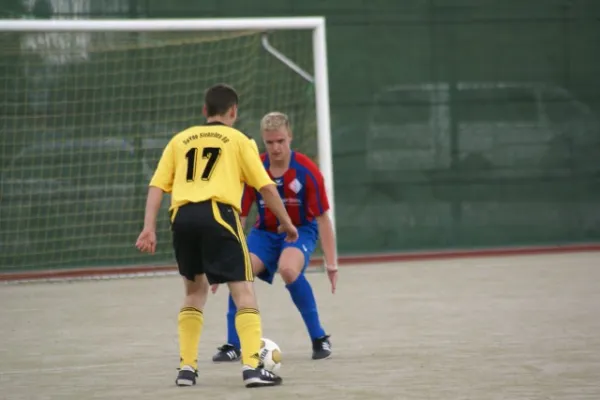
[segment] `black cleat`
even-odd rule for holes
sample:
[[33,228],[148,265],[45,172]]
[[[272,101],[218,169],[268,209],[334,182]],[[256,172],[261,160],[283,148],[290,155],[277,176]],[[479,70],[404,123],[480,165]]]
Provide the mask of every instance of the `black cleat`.
[[196,370],[188,366],[184,366],[179,370],[178,375],[175,382],[177,386],[192,386],[196,384],[196,379],[198,375]]
[[282,385],[282,378],[278,376],[271,372],[259,367],[255,369],[245,369],[243,372],[243,380],[246,387],[249,388],[264,387]]
[[219,351],[213,356],[212,361],[215,362],[229,362],[240,361],[241,357],[241,353],[240,350],[229,344],[226,344],[218,348]]
[[313,348],[312,359],[315,360],[326,359],[330,357],[332,353],[331,347],[331,343],[329,339],[329,334],[320,338],[313,340]]

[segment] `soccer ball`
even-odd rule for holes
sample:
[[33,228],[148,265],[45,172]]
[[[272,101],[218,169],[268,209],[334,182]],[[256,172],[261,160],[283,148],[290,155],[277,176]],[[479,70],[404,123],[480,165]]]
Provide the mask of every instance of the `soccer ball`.
[[281,351],[279,347],[276,343],[271,340],[266,338],[261,338],[261,348],[259,352],[259,357],[265,369],[272,372],[276,372],[280,369],[281,365],[282,358]]

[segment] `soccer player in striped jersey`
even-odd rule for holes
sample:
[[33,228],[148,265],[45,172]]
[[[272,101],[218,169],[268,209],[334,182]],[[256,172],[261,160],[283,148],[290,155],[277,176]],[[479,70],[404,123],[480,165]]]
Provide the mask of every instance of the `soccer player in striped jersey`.
[[[245,226],[245,221],[253,204],[257,205],[259,217],[247,237],[254,275],[271,284],[277,270],[284,281],[292,299],[303,319],[312,343],[312,360],[324,359],[331,356],[331,344],[329,338],[321,324],[315,299],[311,286],[304,274],[320,235],[327,271],[333,293],[335,293],[337,278],[337,265],[334,232],[331,220],[328,215],[329,205],[322,175],[316,165],[306,155],[291,150],[292,135],[288,118],[284,113],[272,112],[263,117],[261,124],[262,137],[268,153],[260,155],[264,166],[275,183],[288,212],[299,233],[299,239],[292,243],[284,241],[285,235],[278,233],[278,219],[266,206],[260,193],[246,184],[242,200],[241,223]],[[235,327],[236,306],[230,295],[227,322],[228,340],[213,357],[214,362],[238,361],[241,355],[239,339]],[[212,289],[214,294],[217,286],[213,284]]]

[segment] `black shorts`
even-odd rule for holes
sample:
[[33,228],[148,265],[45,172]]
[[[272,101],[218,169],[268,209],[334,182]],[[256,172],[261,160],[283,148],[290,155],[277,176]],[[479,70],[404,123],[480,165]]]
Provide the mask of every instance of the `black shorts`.
[[176,211],[172,223],[173,245],[180,275],[193,282],[196,275],[206,274],[208,280],[211,284],[241,281],[253,281],[253,276],[250,258],[240,220],[237,211],[231,206],[213,200],[197,203],[190,203],[181,207]]

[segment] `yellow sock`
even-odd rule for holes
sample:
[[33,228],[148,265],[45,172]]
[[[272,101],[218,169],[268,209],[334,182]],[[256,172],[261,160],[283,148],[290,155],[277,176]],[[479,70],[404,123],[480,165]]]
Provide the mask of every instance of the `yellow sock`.
[[260,350],[260,346],[262,334],[261,327],[261,319],[258,310],[251,308],[245,308],[237,311],[235,319],[235,324],[238,335],[240,339],[242,360],[242,364],[255,368],[259,365],[259,358],[258,354]]
[[180,352],[180,367],[187,365],[197,369],[198,348],[203,326],[203,312],[193,307],[183,307],[180,311],[178,317],[178,328]]

